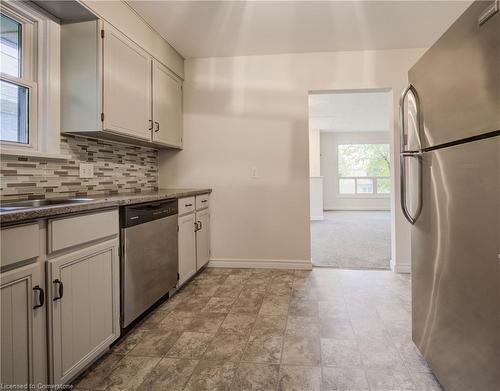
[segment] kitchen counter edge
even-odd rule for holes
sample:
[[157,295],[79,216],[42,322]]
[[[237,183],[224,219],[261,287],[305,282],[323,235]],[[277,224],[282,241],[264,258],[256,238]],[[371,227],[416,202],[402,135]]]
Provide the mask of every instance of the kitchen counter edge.
[[201,189],[160,189],[155,192],[124,194],[119,194],[103,196],[89,195],[94,200],[75,204],[63,204],[16,210],[0,213],[0,226],[8,225],[26,222],[27,221],[64,215],[113,207],[165,200],[170,199],[174,199],[211,193],[212,189],[206,188]]

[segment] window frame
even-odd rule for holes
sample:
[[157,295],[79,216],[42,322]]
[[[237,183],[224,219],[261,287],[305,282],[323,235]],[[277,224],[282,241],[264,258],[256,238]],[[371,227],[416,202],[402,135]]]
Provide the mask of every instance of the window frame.
[[[390,143],[386,142],[345,142],[336,144],[337,164],[336,175],[337,179],[336,183],[337,189],[337,198],[390,198],[393,191],[391,176],[341,176],[339,171],[340,167],[340,154],[339,147],[342,145],[379,145],[381,144],[388,145],[390,155]],[[373,193],[358,193],[358,179],[368,179],[372,180],[373,189]],[[343,179],[354,179],[354,193],[340,193],[340,181]],[[390,191],[387,193],[378,193],[378,179],[389,179]],[[389,171],[390,173],[390,166]]]
[[21,24],[21,76],[17,77],[0,72],[0,79],[13,84],[27,88],[28,92],[28,143],[24,144],[22,143],[0,140],[0,148],[10,150],[19,150],[20,152],[28,150],[38,151],[38,88],[37,84],[38,66],[37,56],[38,46],[38,26],[40,21],[39,16],[35,11],[30,9],[24,4],[14,4],[11,2],[2,2],[1,13]]
[[[348,198],[367,198],[365,197],[372,198],[381,198],[390,197],[391,192],[385,193],[378,193],[378,181],[388,179],[390,182],[390,176],[378,176],[352,177],[354,176],[346,177],[342,177],[337,174],[338,182],[338,193],[339,197]],[[367,179],[372,181],[374,191],[371,193],[364,193],[358,192],[358,186],[357,182],[361,179]],[[343,179],[350,179],[354,180],[354,187],[355,193],[340,193],[340,181]]]

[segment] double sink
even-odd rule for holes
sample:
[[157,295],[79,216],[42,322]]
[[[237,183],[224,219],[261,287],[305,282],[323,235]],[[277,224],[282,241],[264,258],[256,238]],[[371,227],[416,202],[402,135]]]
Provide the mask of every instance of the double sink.
[[34,208],[51,206],[67,204],[73,204],[89,202],[95,200],[91,198],[55,198],[53,199],[38,199],[21,201],[2,203],[0,205],[0,212],[5,212],[18,210],[25,209],[30,209]]

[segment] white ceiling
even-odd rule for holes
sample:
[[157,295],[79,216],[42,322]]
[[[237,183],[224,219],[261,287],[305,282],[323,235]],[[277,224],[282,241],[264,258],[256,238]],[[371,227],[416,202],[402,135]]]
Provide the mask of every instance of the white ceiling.
[[355,132],[388,131],[389,129],[391,94],[386,91],[369,91],[365,92],[342,92],[315,94],[309,95],[309,129],[319,129],[323,132]]
[[373,1],[129,1],[130,5],[177,49],[180,54],[187,58],[266,54],[337,51],[367,50],[429,47],[469,5],[471,1]]

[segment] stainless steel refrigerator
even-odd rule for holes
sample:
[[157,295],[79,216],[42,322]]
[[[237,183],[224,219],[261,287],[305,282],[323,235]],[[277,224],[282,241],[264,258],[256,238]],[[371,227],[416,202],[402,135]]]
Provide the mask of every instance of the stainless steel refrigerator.
[[500,22],[499,1],[475,1],[409,71],[409,86],[401,96],[400,107],[401,155],[401,205],[404,215],[411,224],[412,284],[412,332],[413,340],[446,390],[500,391]]

